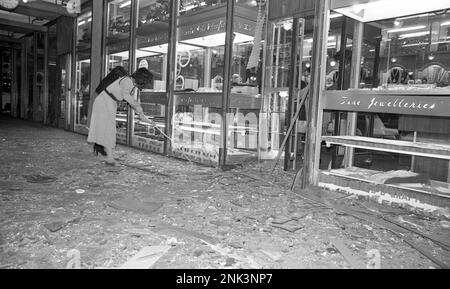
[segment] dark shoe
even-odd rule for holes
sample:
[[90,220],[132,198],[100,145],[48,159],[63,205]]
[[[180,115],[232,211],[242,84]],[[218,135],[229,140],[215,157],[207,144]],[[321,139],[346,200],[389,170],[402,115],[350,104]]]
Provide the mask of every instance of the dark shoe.
[[103,146],[96,144],[94,144],[94,153],[98,156],[99,153],[104,156],[106,156],[107,155],[105,151]]

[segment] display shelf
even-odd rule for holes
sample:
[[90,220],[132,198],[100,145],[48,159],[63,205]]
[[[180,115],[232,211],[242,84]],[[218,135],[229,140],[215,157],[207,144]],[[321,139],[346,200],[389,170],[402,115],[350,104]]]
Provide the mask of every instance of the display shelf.
[[412,142],[386,139],[355,136],[323,136],[321,140],[326,142],[328,146],[332,144],[358,148],[372,150],[412,155],[450,160],[450,145],[419,142]]

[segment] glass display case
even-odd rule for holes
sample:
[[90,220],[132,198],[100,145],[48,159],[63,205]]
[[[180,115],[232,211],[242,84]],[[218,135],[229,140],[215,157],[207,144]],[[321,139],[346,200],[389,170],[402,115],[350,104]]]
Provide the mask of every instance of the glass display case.
[[157,123],[157,129],[153,128],[148,124],[140,121],[137,114],[134,116],[133,133],[131,140],[131,145],[145,150],[163,154],[166,140],[161,131],[165,132],[166,122],[166,108],[168,100],[166,88],[168,53],[170,14],[170,0],[139,0],[136,27],[136,46],[134,67],[139,68],[143,67],[148,69],[153,75],[153,86],[145,87],[139,94],[138,99],[144,111],[145,115]]
[[[323,84],[323,107],[326,111],[337,111],[345,116],[344,129],[340,129],[329,120],[324,119],[324,126],[331,129],[322,135],[335,135],[329,139],[337,140],[337,145],[354,146],[355,150],[348,150],[342,158],[337,160],[337,167],[355,167],[379,172],[406,171],[412,174],[426,175],[427,183],[409,184],[417,189],[434,192],[449,193],[450,169],[448,158],[443,154],[428,153],[435,145],[447,146],[450,139],[450,20],[450,3],[446,1],[432,0],[425,3],[421,1],[373,0],[349,5],[347,1],[333,1],[331,5],[331,13],[337,13],[354,21],[352,39],[349,44],[347,73],[343,74],[343,81],[349,83],[338,90],[328,88],[328,74]],[[418,145],[427,153],[419,152],[415,149],[406,150],[405,147]],[[380,149],[380,143],[389,143],[388,148]],[[359,144],[363,139],[368,142],[363,146]]]
[[[188,9],[186,4],[197,1],[179,1],[178,33],[176,56],[176,67],[172,136],[172,154],[178,157],[190,159],[202,163],[217,166],[220,162],[228,164],[239,163],[250,158],[257,159],[258,118],[261,105],[261,100],[258,82],[262,79],[257,77],[261,48],[260,41],[256,46],[254,41],[258,13],[257,2],[247,3],[235,3],[235,9],[232,53],[230,61],[231,90],[223,94],[224,87],[226,54],[225,56],[226,22],[227,5],[225,1],[198,1],[205,4]],[[248,69],[247,65],[255,49],[255,66]],[[228,97],[229,109],[224,115],[223,106],[223,97]],[[227,160],[220,160],[221,149],[227,149]],[[227,148],[223,148],[223,137],[227,137]],[[224,136],[223,127],[227,123],[227,132]],[[250,143],[249,139],[255,140]]]
[[[129,70],[129,65],[131,21],[131,11],[132,1],[128,0],[108,0],[107,7],[107,13],[106,17],[107,23],[107,29],[105,37],[105,50],[106,60],[105,75],[109,73],[115,66],[121,66],[128,70]],[[118,103],[116,120],[117,124],[117,143],[127,144],[128,122],[128,104],[124,101]]]
[[91,86],[90,88],[91,68],[91,55],[92,33],[92,2],[90,5],[83,10],[77,20],[76,48],[75,55],[76,60],[75,87],[75,93],[76,99],[75,110],[76,108],[75,117],[75,131],[84,134],[88,134],[87,121],[90,98]]

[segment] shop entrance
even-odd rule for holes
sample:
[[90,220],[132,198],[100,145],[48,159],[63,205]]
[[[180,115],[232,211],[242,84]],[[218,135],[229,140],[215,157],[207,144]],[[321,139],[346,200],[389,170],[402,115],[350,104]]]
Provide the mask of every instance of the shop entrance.
[[268,25],[268,47],[266,57],[266,68],[263,110],[261,116],[260,150],[262,159],[273,159],[280,155],[280,150],[285,159],[284,170],[295,169],[301,165],[304,148],[304,140],[306,133],[306,111],[303,107],[299,116],[300,121],[296,123],[290,138],[286,141],[286,145],[282,147],[283,141],[286,136],[289,127],[297,110],[297,106],[301,103],[302,89],[306,88],[309,82],[309,74],[310,62],[303,59],[310,59],[309,53],[305,55],[304,50],[311,51],[305,48],[304,37],[305,20],[300,18],[291,18],[273,21]]

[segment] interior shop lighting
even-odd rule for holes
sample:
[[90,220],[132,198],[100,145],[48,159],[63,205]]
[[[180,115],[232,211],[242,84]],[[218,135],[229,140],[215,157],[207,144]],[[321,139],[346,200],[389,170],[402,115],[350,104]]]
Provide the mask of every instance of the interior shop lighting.
[[[205,47],[216,47],[225,45],[225,37],[226,33],[225,32],[192,39],[182,40],[183,43],[188,44]],[[254,40],[254,37],[252,36],[247,35],[239,33],[235,33],[234,43],[236,44],[238,43],[249,42]]]
[[[140,50],[157,53],[158,54],[167,54],[168,52],[168,44],[160,44],[162,45],[157,45],[148,47],[144,47],[140,48]],[[194,50],[199,48],[197,47],[180,43],[178,43],[177,46],[177,51],[180,52]]]
[[443,26],[450,26],[450,21],[446,22],[440,24],[441,28]]
[[[414,43],[402,45],[402,47],[409,47],[418,46],[427,45],[430,43],[426,42],[421,42],[419,43]],[[436,42],[432,42],[431,45],[439,44],[443,44],[450,43],[450,41],[438,41]]]
[[331,67],[335,67],[337,64],[336,60],[333,58],[330,60],[330,65]]
[[417,43],[405,44],[401,46],[403,47],[410,47],[419,46],[426,45],[429,43],[420,42],[422,43]]
[[80,21],[78,24],[78,26],[82,26],[82,25],[86,24],[86,21],[82,20],[84,21]]
[[396,29],[389,30],[386,32],[391,33],[403,32],[417,30],[426,28],[426,26],[424,25],[419,25],[417,26],[413,26],[400,28]]
[[422,32],[417,32],[413,33],[403,34],[398,37],[401,39],[410,38],[424,36],[429,34],[429,31],[420,31]]
[[131,5],[131,0],[127,0],[129,1],[126,1],[119,6],[119,8],[123,8],[128,6]]
[[331,16],[328,18],[332,19],[342,17],[343,15],[338,13],[334,13],[329,15]]
[[437,11],[447,9],[449,8],[449,0],[429,0],[425,1],[421,0],[369,0],[365,0],[366,3],[351,5],[348,4],[357,1],[339,0],[332,1],[332,10],[334,11],[362,22],[369,22],[387,19],[401,19],[401,17],[408,17],[412,15],[418,15],[428,13],[432,11]]

